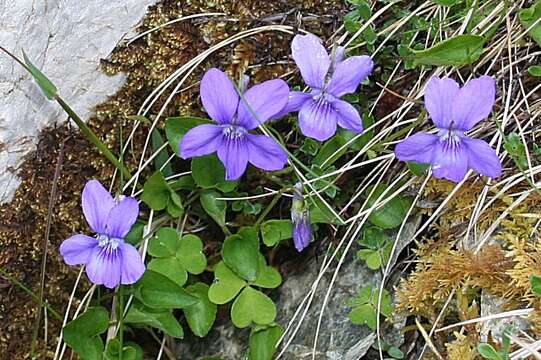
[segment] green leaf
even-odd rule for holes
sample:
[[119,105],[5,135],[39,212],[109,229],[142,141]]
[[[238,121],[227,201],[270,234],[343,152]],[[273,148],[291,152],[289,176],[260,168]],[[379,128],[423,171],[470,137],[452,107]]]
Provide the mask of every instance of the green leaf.
[[124,321],[128,323],[141,326],[142,325],[146,325],[160,330],[172,337],[179,338],[183,338],[184,334],[182,327],[170,309],[158,310],[149,308],[138,302],[136,302],[129,309]]
[[187,291],[194,296],[195,296],[200,300],[196,304],[189,306],[183,309],[184,314],[190,328],[195,335],[199,337],[205,337],[211,329],[216,317],[217,310],[217,306],[209,300],[208,296],[209,286],[200,282],[186,288]]
[[165,128],[166,136],[171,147],[176,154],[180,156],[179,148],[179,144],[183,136],[192,128],[199,125],[211,123],[211,121],[207,119],[194,117],[170,117],[166,119]]
[[101,359],[104,346],[102,341],[99,335],[103,333],[107,330],[108,326],[109,315],[106,309],[102,307],[89,308],[89,309],[80,316],[68,323],[63,329],[63,334],[64,340],[68,346],[84,360],[97,360]]
[[453,37],[439,43],[428,49],[419,51],[413,50],[413,63],[415,66],[420,65],[448,66],[461,66],[467,64],[471,64],[477,60],[482,54],[485,38],[481,36],[467,34]]
[[528,73],[533,76],[536,77],[541,77],[541,66],[535,65],[533,65],[528,68]]
[[310,220],[312,224],[319,223],[327,223],[331,224],[342,225],[340,221],[317,196],[309,197],[309,204]]
[[424,176],[427,174],[429,167],[430,169],[430,164],[418,163],[410,161],[409,161],[407,162],[406,162],[408,169],[415,175],[421,177],[419,176]]
[[505,137],[504,147],[508,152],[511,157],[519,169],[523,171],[528,168],[528,163],[527,159],[525,146],[520,137],[517,133],[513,132]]
[[135,224],[132,227],[129,232],[125,237],[124,240],[128,243],[134,245],[138,244],[142,240],[143,236],[144,228],[147,224],[143,221],[137,220]]
[[148,269],[156,272],[161,274],[165,276],[176,283],[177,285],[181,286],[185,284],[187,280],[188,276],[186,270],[180,261],[175,257],[166,257],[164,258],[159,258],[151,260],[148,265]]
[[[541,0],[539,0],[529,8],[520,10],[519,13],[519,18],[522,25],[525,29],[531,29],[527,32],[537,44],[541,46],[541,22],[539,22],[539,18],[541,18]],[[530,28],[536,21],[538,23],[532,28]]]
[[56,87],[29,59],[23,50],[23,55],[24,61],[27,67],[27,69],[33,77],[36,82],[43,92],[46,97],[50,100],[54,99],[59,90]]
[[166,227],[161,227],[156,233],[154,237],[149,240],[148,253],[154,257],[170,257],[175,255],[179,247],[179,237],[177,232],[174,228]]
[[207,261],[205,256],[203,253],[203,244],[200,238],[195,235],[189,234],[181,238],[179,243],[179,247],[177,251],[176,256],[186,270],[191,273],[196,275],[202,273],[205,269],[207,265]]
[[[369,215],[368,220],[373,224],[383,229],[391,229],[400,225],[405,218],[406,215],[411,204],[411,200],[398,195],[384,205],[375,210]],[[376,201],[387,188],[387,186],[379,183],[367,202],[367,207],[372,207]],[[373,187],[369,187],[366,191],[367,195],[371,192]],[[388,190],[386,194],[389,196],[394,192],[392,190]],[[383,202],[386,198],[382,198],[379,202]]]
[[460,2],[462,0],[431,0],[435,3],[439,5],[445,6],[449,7],[454,5]]
[[[168,164],[167,162],[169,158],[169,154],[167,148],[163,148],[154,158],[154,162],[156,171],[161,171],[164,176],[167,177],[173,175],[172,167],[170,161]],[[151,135],[151,139],[153,152],[157,152],[164,143],[164,140],[157,128],[153,128]]]
[[530,280],[532,291],[533,293],[539,296],[541,296],[541,276],[536,275],[532,275],[530,276]]
[[[122,360],[137,360],[142,359],[142,350],[136,343],[130,342],[132,343],[125,343],[122,352]],[[120,359],[120,341],[116,338],[112,338],[114,339],[109,340],[106,346],[104,354],[104,360],[116,360]]]
[[216,192],[212,191],[203,192],[200,196],[200,202],[203,208],[208,215],[219,225],[223,228],[225,226],[226,208],[226,202],[222,200],[216,200],[221,195]]
[[265,259],[263,255],[259,254],[259,273],[256,280],[250,284],[265,288],[276,288],[281,284],[282,280],[280,273],[276,269],[272,267],[267,265]]
[[261,223],[261,234],[263,242],[266,246],[273,246],[284,240],[292,238],[292,224],[291,220],[269,220]]
[[170,197],[167,206],[167,211],[173,218],[177,218],[181,216],[183,214],[184,210],[181,201],[180,196],[174,191],[170,188],[169,189],[169,193]]
[[162,210],[166,208],[168,204],[170,195],[169,188],[162,173],[158,171],[153,174],[150,178],[148,178],[143,187],[143,192],[140,198],[145,203],[152,209],[157,211]]
[[370,329],[375,330],[377,325],[377,315],[375,310],[371,304],[365,304],[355,308],[350,312],[348,316],[351,322],[355,324],[360,325],[366,324]]
[[390,237],[381,229],[377,227],[371,226],[363,229],[362,239],[358,243],[371,249],[376,250],[382,248],[386,242],[390,241]]
[[376,270],[380,268],[381,264],[381,258],[379,252],[375,251],[373,251],[367,255],[364,260],[365,260],[368,267],[372,270]]
[[301,151],[306,154],[313,156],[315,156],[317,153],[319,149],[319,144],[316,140],[309,138],[305,138],[303,144],[299,149]]
[[216,155],[211,155],[193,158],[191,165],[192,175],[197,185],[204,189],[210,189],[217,188],[224,192],[228,192],[233,191],[240,181],[229,181],[225,180],[225,169],[223,165]]
[[387,350],[388,355],[396,359],[402,359],[404,358],[404,354],[398,347],[394,346],[390,346]]
[[504,359],[490,344],[486,343],[480,343],[478,346],[477,350],[482,357],[487,359],[496,360],[504,360]]
[[141,279],[134,285],[139,290],[138,294],[141,301],[147,306],[151,308],[160,309],[183,308],[187,306],[195,304],[198,300],[197,298],[191,295],[169,278],[152,270],[147,270]]
[[249,281],[255,281],[258,274],[259,241],[257,233],[252,227],[245,227],[239,230],[238,234],[232,235],[225,239],[222,248],[222,257],[227,266],[235,272],[241,277]]
[[272,360],[276,350],[276,346],[284,331],[280,325],[276,324],[268,327],[255,327],[250,334],[249,345],[248,360]]
[[266,325],[272,323],[276,316],[276,309],[275,305],[271,299],[263,293],[248,286],[247,286],[235,300],[231,308],[231,318],[234,325],[239,328],[243,328],[249,326],[252,322],[259,325]]
[[216,304],[224,304],[233,299],[246,284],[244,280],[240,278],[230,269],[227,266],[222,260],[216,266],[214,271],[215,275],[215,279],[208,292],[209,300]]

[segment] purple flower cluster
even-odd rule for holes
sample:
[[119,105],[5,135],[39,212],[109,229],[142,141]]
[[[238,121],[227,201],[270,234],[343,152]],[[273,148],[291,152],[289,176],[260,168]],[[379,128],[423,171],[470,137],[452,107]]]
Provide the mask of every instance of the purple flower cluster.
[[[216,153],[226,170],[226,180],[235,180],[241,177],[250,163],[261,169],[271,171],[283,169],[288,160],[287,152],[270,136],[250,133],[269,120],[279,118],[291,112],[298,112],[299,128],[304,135],[320,141],[327,140],[336,133],[337,126],[359,133],[363,131],[362,119],[357,110],[341,97],[356,90],[360,83],[372,73],[374,63],[369,56],[352,56],[345,59],[345,49],[338,46],[330,57],[320,39],[311,34],[295,36],[292,42],[292,55],[306,84],[311,88],[309,92],[290,91],[288,85],[280,79],[266,81],[245,90],[248,79],[243,79],[244,83],[239,91],[224,72],[214,68],[207,71],[201,80],[200,94],[203,105],[214,124],[199,125],[186,133],[179,145],[181,157],[185,159]],[[453,79],[433,77],[428,83],[425,94],[425,106],[438,130],[436,134],[419,132],[400,142],[394,150],[399,160],[431,164],[433,176],[457,182],[463,180],[469,168],[492,179],[501,175],[501,163],[495,151],[484,141],[470,138],[465,134],[478,123],[489,116],[495,101],[495,80],[488,76],[483,76],[466,83],[461,89]],[[145,271],[145,266],[137,250],[124,240],[137,218],[140,207],[133,197],[123,197],[117,200],[95,179],[86,184],[82,193],[82,208],[88,223],[96,235],[92,237],[82,234],[75,235],[61,243],[60,252],[68,265],[85,264],[88,278],[95,284],[102,284],[109,288],[122,284],[131,284],[137,281]],[[309,211],[302,194],[302,184],[296,184],[291,210],[292,232],[296,250],[301,251],[309,245],[312,235]]]

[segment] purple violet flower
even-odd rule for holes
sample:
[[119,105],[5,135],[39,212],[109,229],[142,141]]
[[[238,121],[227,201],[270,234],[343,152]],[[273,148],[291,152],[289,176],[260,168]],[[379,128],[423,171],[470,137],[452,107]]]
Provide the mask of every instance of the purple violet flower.
[[[188,131],[181,140],[180,147],[180,152],[183,159],[205,155],[217,152],[218,157],[225,167],[227,180],[235,180],[242,176],[249,162],[259,168],[270,171],[282,169],[287,161],[287,154],[276,141],[265,135],[256,135],[248,133],[280,112],[287,105],[289,88],[283,80],[278,79],[266,81],[252,87],[245,92],[243,96],[250,108],[240,98],[233,84],[224,72],[214,68],[206,72],[201,82],[200,92],[203,105],[208,114],[218,125],[210,124],[200,125]],[[257,116],[256,120],[251,111]]]
[[340,99],[343,95],[354,92],[360,83],[370,75],[374,65],[372,59],[368,56],[353,56],[344,60],[345,49],[341,47],[337,48],[331,60],[320,39],[311,33],[306,35],[296,35],[292,42],[292,55],[306,84],[311,87],[311,91],[307,93],[294,91],[290,92],[288,105],[282,113],[284,115],[289,112],[299,112],[299,124],[302,134],[320,141],[326,140],[336,133],[337,126],[359,133],[363,131],[362,120],[357,110],[349,103]]
[[302,191],[303,191],[301,183],[297,183],[294,190],[291,210],[292,230],[292,235],[296,250],[300,252],[309,245],[312,237],[312,232],[310,220],[310,214],[303,197]]
[[466,137],[465,133],[471,129],[479,122],[488,117],[495,102],[495,80],[489,76],[482,76],[467,82],[461,89],[455,80],[448,78],[431,77],[425,92],[425,106],[438,130],[437,135],[423,132],[416,133],[399,143],[395,148],[396,157],[403,161],[411,161],[431,164],[433,173],[436,178],[443,178],[456,182],[463,180],[469,168],[490,178],[497,178],[501,173],[501,164],[498,155],[486,141]]
[[113,288],[119,284],[133,284],[144,274],[145,267],[141,257],[136,248],[130,244],[124,242],[124,238],[128,233],[135,222],[139,212],[138,202],[133,197],[124,197],[119,201],[115,201],[109,192],[96,180],[91,180],[86,183],[82,193],[82,206],[84,215],[90,227],[97,234],[94,238],[83,234],[74,235],[63,242],[60,247],[60,252],[68,265],[77,265],[82,264],[86,265],[86,272],[91,282],[98,285],[102,284],[109,288]]

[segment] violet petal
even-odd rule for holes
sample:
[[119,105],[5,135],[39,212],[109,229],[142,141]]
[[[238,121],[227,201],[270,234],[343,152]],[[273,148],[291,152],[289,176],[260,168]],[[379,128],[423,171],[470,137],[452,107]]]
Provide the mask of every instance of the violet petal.
[[145,271],[145,266],[142,260],[141,256],[135,247],[130,244],[126,243],[122,243],[119,245],[122,253],[121,278],[121,283],[126,285],[134,283],[139,280]]
[[248,160],[255,166],[261,169],[270,171],[279,170],[283,168],[288,159],[287,154],[277,142],[266,135],[259,135],[247,134],[247,140]]
[[489,76],[482,76],[468,81],[459,91],[453,103],[453,117],[456,128],[463,131],[467,131],[474,127],[479,122],[489,116],[495,102],[495,95],[496,89],[495,80]]
[[299,112],[299,127],[304,135],[320,141],[326,140],[336,133],[337,123],[337,113],[332,108],[331,104],[325,101],[318,101],[312,100],[305,103]]
[[495,150],[486,142],[482,140],[463,137],[462,140],[465,144],[468,150],[468,166],[478,173],[491,178],[496,178],[501,175],[502,169],[500,160]]
[[[238,124],[249,130],[254,129],[282,111],[288,102],[289,88],[283,80],[279,79],[274,79],[255,85],[246,91],[240,101],[238,109]],[[245,100],[248,103],[249,107],[245,104]],[[256,116],[255,118],[252,114],[252,111]]]
[[219,159],[224,165],[226,172],[226,180],[235,180],[241,177],[246,169],[248,161],[248,151],[246,141],[246,136],[235,137],[229,139],[224,137],[223,141],[218,149],[217,154]]
[[307,34],[305,35],[296,35],[293,40],[291,45],[293,58],[297,65],[306,84],[313,88],[321,89],[324,84],[326,76],[330,66],[330,60],[327,52],[320,39],[316,36],[312,34]]
[[293,112],[297,112],[301,109],[304,104],[312,98],[312,94],[296,91],[290,91],[289,93],[287,105],[277,114],[273,116],[274,119],[278,119],[288,114]]
[[398,159],[402,161],[413,161],[419,163],[432,163],[432,156],[435,148],[439,142],[439,137],[436,135],[422,132],[418,132],[403,140],[395,146],[395,154]]
[[86,266],[86,272],[89,279],[93,284],[99,285],[103,285],[111,289],[115,287],[120,283],[121,269],[121,252],[119,248],[115,249],[111,249],[108,247],[101,247],[95,247]]
[[374,65],[373,60],[368,56],[353,56],[339,63],[335,68],[327,88],[327,91],[335,97],[340,97],[349,93],[355,92],[359,84],[367,78],[372,72]]
[[183,137],[179,145],[181,157],[185,159],[194,157],[207,155],[215,152],[220,144],[222,135],[222,129],[220,126],[209,124],[203,124],[195,127],[189,130]]
[[462,141],[458,143],[453,144],[448,141],[441,141],[433,148],[432,167],[433,176],[437,178],[444,178],[454,182],[459,182],[463,180],[468,170],[468,149]]
[[109,213],[115,203],[111,195],[98,180],[91,180],[86,183],[82,193],[82,206],[85,217],[92,230],[97,233],[102,233],[105,231],[105,227]]
[[358,133],[363,133],[363,127],[362,120],[358,112],[354,106],[345,101],[341,100],[336,100],[332,102],[332,108],[336,111],[337,121],[339,126],[348,130]]
[[139,212],[139,206],[137,200],[132,197],[124,197],[121,201],[112,208],[107,222],[105,234],[109,236],[109,237],[123,239],[127,234],[137,219]]
[[434,75],[429,81],[426,88],[424,98],[426,108],[434,124],[441,129],[450,129],[453,118],[452,105],[459,91],[459,86],[457,82],[452,79],[445,77],[440,79]]
[[212,68],[205,73],[201,82],[200,89],[201,100],[206,111],[212,119],[221,124],[230,124],[237,110],[239,99],[238,94],[233,84],[226,74],[220,70],[215,68]]
[[69,265],[73,265],[86,264],[94,248],[98,245],[98,241],[96,238],[92,237],[82,234],[72,235],[69,239],[64,240],[60,246],[60,252],[64,259],[64,262]]

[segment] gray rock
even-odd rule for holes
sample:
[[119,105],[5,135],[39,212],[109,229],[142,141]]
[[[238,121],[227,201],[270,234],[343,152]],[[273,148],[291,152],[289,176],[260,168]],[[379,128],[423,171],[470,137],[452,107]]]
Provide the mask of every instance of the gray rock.
[[[138,23],[154,0],[94,0],[90,1],[68,0],[49,0],[45,1],[23,0],[0,0],[0,45],[18,56],[22,56],[23,48],[36,66],[42,69],[59,89],[61,94],[83,119],[87,119],[93,107],[115,93],[124,81],[124,76],[109,77],[99,71],[100,59],[107,57],[122,38]],[[25,154],[35,149],[41,129],[67,119],[60,107],[45,98],[26,72],[3,52],[0,56],[0,204],[10,200],[21,181],[15,176]]]

